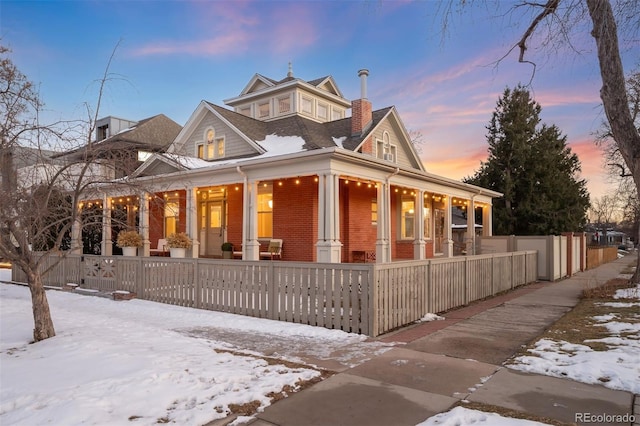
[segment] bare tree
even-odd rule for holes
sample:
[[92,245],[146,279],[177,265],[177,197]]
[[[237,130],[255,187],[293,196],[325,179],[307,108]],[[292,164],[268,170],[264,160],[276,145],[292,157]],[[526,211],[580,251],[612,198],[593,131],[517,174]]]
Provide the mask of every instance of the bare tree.
[[[61,122],[43,125],[39,120],[42,103],[32,83],[18,69],[8,56],[9,50],[0,46],[0,115],[1,119],[0,138],[0,257],[8,260],[25,273],[31,294],[34,323],[34,341],[39,341],[55,336],[55,331],[42,279],[56,264],[50,260],[63,258],[70,249],[78,249],[77,242],[83,225],[95,227],[102,219],[102,210],[81,210],[77,207],[97,184],[110,181],[114,174],[113,168],[122,166],[127,161],[116,161],[104,153],[102,147],[91,144],[103,89],[109,78],[108,70],[113,54],[104,75],[99,81],[98,105],[93,112],[87,107],[89,117],[85,120]],[[82,145],[78,155],[56,160],[46,148],[56,146],[75,147]]]
[[614,224],[614,218],[621,213],[621,200],[619,192],[615,192],[614,194],[604,195],[593,200],[592,201],[589,212],[591,220],[596,226],[598,238],[598,242],[602,244],[604,242],[606,245],[608,228]]

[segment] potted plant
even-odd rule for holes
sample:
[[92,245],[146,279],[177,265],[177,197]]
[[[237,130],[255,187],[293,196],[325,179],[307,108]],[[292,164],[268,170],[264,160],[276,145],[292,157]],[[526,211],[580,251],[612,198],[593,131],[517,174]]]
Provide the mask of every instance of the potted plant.
[[223,259],[232,259],[233,245],[232,243],[228,242],[224,242],[221,247],[222,251],[222,255]]
[[117,241],[117,246],[122,248],[124,256],[137,256],[137,248],[142,246],[143,241],[141,235],[135,231],[123,231],[118,234]]
[[182,233],[173,233],[167,237],[167,244],[169,248],[171,257],[184,258],[186,253],[186,249],[191,248],[192,244],[191,238],[185,233],[181,232]]

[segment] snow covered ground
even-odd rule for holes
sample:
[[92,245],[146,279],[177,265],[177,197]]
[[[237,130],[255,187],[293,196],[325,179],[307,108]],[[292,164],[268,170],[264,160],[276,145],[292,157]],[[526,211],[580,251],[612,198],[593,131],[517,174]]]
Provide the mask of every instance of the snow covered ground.
[[506,417],[501,416],[495,413],[489,413],[465,408],[461,406],[458,406],[449,411],[431,417],[418,425],[416,426],[469,426],[473,425],[500,426],[541,426],[546,424],[533,421]]
[[[607,345],[608,351],[596,351],[585,345],[571,343],[561,340],[541,339],[537,341],[534,348],[529,350],[536,356],[522,356],[515,359],[515,363],[506,365],[510,368],[527,372],[565,378],[585,383],[602,385],[612,389],[622,390],[640,394],[640,313],[636,313],[631,322],[617,320],[619,316],[613,313],[592,317],[598,327],[605,327],[610,335],[606,338],[590,340],[584,343],[599,342]],[[611,308],[640,306],[640,284],[633,288],[617,290],[614,299],[624,299],[624,302],[609,302],[602,304]]]
[[[56,331],[56,337],[31,345],[33,324],[29,291],[26,287],[0,283],[0,425],[34,425],[113,424],[151,425],[168,420],[180,424],[202,424],[228,415],[230,405],[258,401],[262,408],[270,404],[269,393],[279,393],[286,387],[295,388],[298,382],[314,378],[321,374],[315,369],[270,363],[256,356],[229,353],[240,349],[231,343],[214,339],[223,332],[270,342],[297,341],[297,351],[321,360],[333,352],[341,353],[347,362],[356,363],[390,348],[378,343],[365,342],[366,337],[334,330],[160,304],[139,300],[116,302],[105,298],[54,291],[47,292]],[[10,271],[0,268],[0,281],[10,279]],[[267,355],[287,357],[273,350]],[[246,351],[259,356],[259,351]]]

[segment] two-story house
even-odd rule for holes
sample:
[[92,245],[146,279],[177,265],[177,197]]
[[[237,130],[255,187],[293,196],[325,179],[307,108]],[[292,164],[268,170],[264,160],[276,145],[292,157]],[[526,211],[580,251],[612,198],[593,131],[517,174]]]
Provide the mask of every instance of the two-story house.
[[[202,100],[165,152],[154,153],[128,178],[145,191],[128,193],[112,187],[101,186],[94,201],[107,208],[129,211],[146,243],[139,255],[148,255],[159,240],[174,232],[186,232],[194,241],[190,256],[219,257],[223,241],[231,242],[244,260],[259,260],[261,248],[272,239],[283,240],[282,260],[318,262],[390,261],[398,259],[422,259],[437,256],[453,256],[452,211],[465,209],[468,230],[481,229],[486,236],[491,233],[491,200],[500,193],[429,173],[425,168],[395,107],[375,109],[367,98],[368,70],[360,70],[361,97],[352,101],[346,99],[331,76],[306,81],[293,75],[291,70],[282,81],[255,74],[238,96],[225,101],[226,108]],[[105,213],[103,254],[110,254],[111,226]],[[475,232],[468,232],[463,240],[465,254],[473,252]]]

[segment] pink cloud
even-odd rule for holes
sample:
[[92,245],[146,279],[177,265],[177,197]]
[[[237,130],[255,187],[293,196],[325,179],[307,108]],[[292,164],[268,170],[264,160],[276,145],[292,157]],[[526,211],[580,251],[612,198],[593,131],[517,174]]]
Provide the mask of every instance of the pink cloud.
[[133,55],[138,56],[185,54],[200,56],[211,56],[237,53],[246,50],[250,40],[248,34],[242,32],[226,34],[209,39],[196,41],[187,41],[175,42],[169,41],[150,44],[134,50]]
[[284,8],[280,8],[274,9],[269,20],[275,27],[271,32],[273,36],[273,42],[271,50],[278,54],[289,53],[293,51],[311,46],[318,40],[319,36],[316,29],[315,20],[313,16],[313,10],[303,4],[296,3]]
[[318,39],[314,23],[314,10],[303,4],[295,4],[278,7],[277,2],[267,8],[257,8],[255,3],[244,1],[235,2],[193,2],[192,14],[199,30],[195,32],[203,35],[191,40],[171,40],[155,41],[132,50],[134,56],[187,54],[197,56],[222,56],[243,53],[253,48],[258,48],[262,51],[271,51],[277,54],[287,53],[300,48],[305,48],[314,44]]

